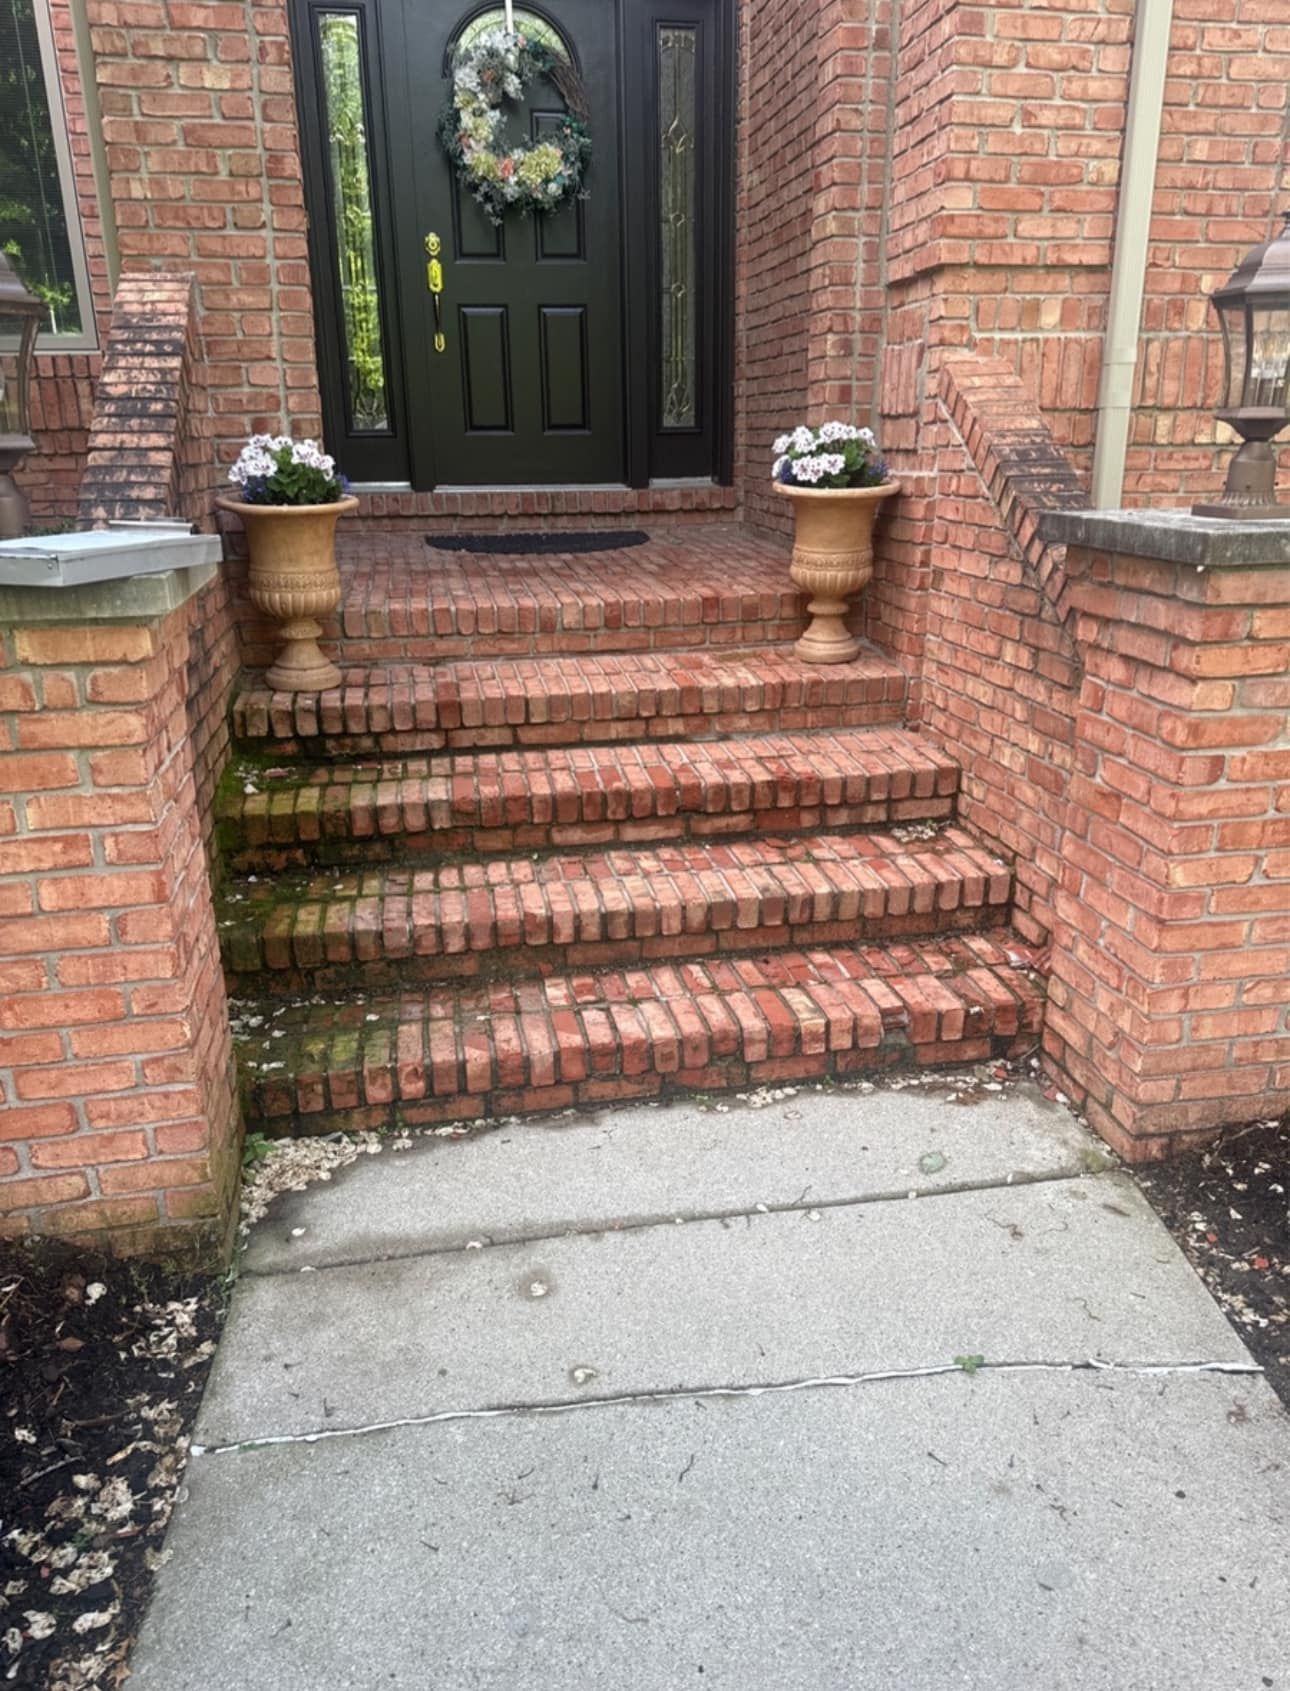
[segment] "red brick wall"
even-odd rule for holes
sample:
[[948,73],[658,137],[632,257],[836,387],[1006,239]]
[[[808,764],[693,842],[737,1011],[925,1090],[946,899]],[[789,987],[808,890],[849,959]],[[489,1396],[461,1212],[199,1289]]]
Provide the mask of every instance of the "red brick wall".
[[[1086,474],[1091,463],[1131,55],[1133,8],[1120,0],[1047,0],[1038,5],[922,0],[902,20],[893,151],[887,382],[888,436],[907,449],[916,443],[899,419],[918,416],[900,360],[925,368],[934,389],[941,349],[970,349],[1005,359],[1037,398],[1054,438]],[[1186,503],[1221,483],[1225,456],[1212,415],[1219,369],[1216,327],[1206,298],[1252,244],[1269,236],[1273,209],[1290,201],[1287,102],[1290,26],[1280,0],[1179,0],[1171,39],[1125,502]]]
[[[148,272],[123,278],[114,303],[80,496],[80,514],[86,523],[177,515],[212,528],[211,502],[218,474],[211,449],[207,367],[198,325],[193,278]],[[226,566],[201,595],[192,623],[185,690],[199,827],[213,873],[218,867],[213,848],[213,795],[230,753],[229,702],[239,665],[232,598]]]
[[768,487],[772,440],[794,424],[833,416],[870,421],[877,415],[878,352],[883,311],[882,252],[886,198],[888,104],[891,69],[891,0],[798,0],[780,7],[747,5],[741,11],[736,244],[736,479],[750,520],[784,530],[792,523],[784,504]]
[[959,811],[967,822],[1015,864],[1015,925],[1024,938],[1042,945],[1051,934],[1073,766],[1074,726],[1082,660],[1066,618],[1062,552],[1047,548],[1036,534],[1036,516],[1045,509],[1077,507],[1084,502],[1077,476],[1057,447],[1027,390],[1003,361],[966,357],[945,363],[935,397],[936,479],[922,674],[922,721],[927,730],[953,751],[964,769]]
[[286,10],[283,0],[248,5],[239,0],[130,0],[87,0],[122,267],[181,271],[195,276],[201,329],[205,340],[214,448],[221,462],[230,462],[247,433],[264,431],[318,434],[320,426],[303,198]]
[[[1211,416],[1221,382],[1221,361],[1212,312],[1204,296],[1223,281],[1246,251],[1276,231],[1275,213],[1290,207],[1290,8],[1276,0],[1179,0],[1173,26],[1160,151],[1155,180],[1150,255],[1133,426],[1126,475],[1126,505],[1185,504],[1221,489],[1233,436]],[[1282,480],[1290,487],[1290,465]]]
[[222,1246],[236,1171],[236,1114],[227,1013],[198,814],[190,714],[190,637],[207,607],[195,600],[151,624],[19,625],[0,636],[0,1175],[0,1230],[93,1236],[121,1249],[166,1248],[210,1254]]
[[1112,1145],[1132,1160],[1162,1156],[1217,1127],[1290,1108],[1290,823],[1287,819],[1286,709],[1290,707],[1290,569],[1280,535],[1244,564],[1167,562],[1150,548],[1178,543],[1173,533],[1114,551],[1049,544],[1044,514],[1081,509],[1084,492],[1024,387],[1004,360],[963,355],[946,359],[921,432],[938,491],[930,533],[922,702],[924,727],[963,763],[960,811],[977,834],[1016,861],[1015,927],[1035,945],[1051,940],[1052,976],[1044,1055],[1050,1068]]
[[[961,567],[1010,555],[1003,523],[984,506],[962,507],[964,463],[939,397],[942,365],[969,352],[992,357],[1018,375],[1054,439],[1083,477],[1090,470],[1128,81],[1133,8],[1119,0],[1047,0],[1041,5],[918,0],[901,17],[892,142],[886,305],[882,359],[882,437],[904,492],[881,529],[879,565],[862,612],[866,633],[908,663],[916,702],[932,616],[942,616],[932,572],[945,569],[946,513],[973,526],[972,546],[954,544]],[[1221,482],[1227,454],[1213,445],[1218,429],[1208,414],[1217,373],[1215,331],[1205,294],[1263,234],[1279,176],[1288,200],[1286,79],[1263,79],[1263,67],[1280,65],[1288,27],[1269,0],[1180,0],[1173,36],[1150,259],[1126,502],[1187,502]]]
[[80,517],[90,526],[111,520],[184,516],[206,528],[213,527],[212,500],[219,475],[212,452],[207,363],[199,329],[193,277],[146,272],[123,277],[116,293],[95,404],[80,495]]
[[781,6],[744,6],[740,19],[740,56],[738,190],[736,198],[736,474],[751,518],[783,527],[780,503],[768,489],[771,440],[794,422],[805,417],[809,400],[809,368],[806,323],[810,311],[811,203],[820,25],[818,0],[788,0]]
[[1166,1156],[1184,1140],[1227,1123],[1278,1115],[1290,1107],[1290,826],[1286,713],[1290,703],[1290,566],[1208,567],[1080,547],[1069,550],[1067,598],[1085,667],[1075,722],[1075,754],[1057,900],[1046,1051],[1051,1063],[1085,1105],[1094,1126],[1133,1158]]
[[217,880],[222,866],[216,849],[214,807],[215,792],[231,755],[231,697],[240,667],[238,629],[227,563],[194,602],[190,631],[185,701],[189,731],[198,822],[210,875]]
[[[162,619],[134,622],[24,622],[21,594],[0,647],[0,1231],[91,1236],[119,1249],[218,1255],[226,1245],[237,1170],[237,1117],[226,1001],[212,906],[214,790],[229,754],[228,703],[238,663],[228,582],[220,571],[181,608]],[[116,298],[80,500],[87,521],[182,514],[208,519],[213,476],[204,362],[189,277],[148,275],[125,278]]]
[[[879,346],[935,372],[937,348],[971,348],[1006,358],[1038,398],[1055,438],[1086,471],[1091,454],[1134,12],[1127,0],[1053,0],[1022,6],[998,0],[914,0],[903,8],[893,62],[890,0],[792,0],[741,6],[737,247],[737,478],[753,521],[785,527],[785,514],[765,484],[770,439],[799,416],[870,415],[880,385],[889,436],[901,443],[903,410],[890,397],[909,383],[875,367]],[[283,1],[87,0],[123,263],[194,271],[211,355],[216,445],[224,458],[252,428],[320,428],[289,40]],[[1173,32],[1127,498],[1179,502],[1220,477],[1211,407],[1218,367],[1205,293],[1268,228],[1273,202],[1290,194],[1285,143],[1290,29],[1278,0],[1180,0]],[[89,418],[89,360],[73,359],[50,371],[38,394],[44,452],[35,477],[42,507],[63,509]],[[96,275],[103,270],[67,0],[55,0],[65,83]],[[918,581],[917,542],[896,535],[907,578]],[[892,633],[910,622],[899,596],[878,620]]]

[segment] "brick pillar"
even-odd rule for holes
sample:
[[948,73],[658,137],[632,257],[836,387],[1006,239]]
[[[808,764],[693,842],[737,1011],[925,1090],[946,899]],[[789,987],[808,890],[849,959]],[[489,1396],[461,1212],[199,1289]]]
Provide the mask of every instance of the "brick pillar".
[[0,1230],[10,1235],[76,1235],[116,1249],[217,1261],[229,1243],[236,1191],[238,1124],[228,1019],[196,794],[188,713],[190,638],[214,565],[73,589],[0,588],[0,1213]]
[[1050,1064],[1085,1104],[1091,1121],[1116,1148],[1134,1161],[1161,1157],[1209,1129],[1290,1110],[1290,737],[1290,524],[1228,524],[1159,512],[1064,512],[1044,519],[1049,538],[1067,543],[1065,595],[1084,666],[1054,919],[1052,980],[1046,1046]]

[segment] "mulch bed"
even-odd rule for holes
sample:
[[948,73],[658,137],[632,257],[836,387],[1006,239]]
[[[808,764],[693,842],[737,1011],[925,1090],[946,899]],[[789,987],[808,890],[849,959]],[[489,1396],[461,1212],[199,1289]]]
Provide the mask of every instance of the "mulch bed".
[[30,1251],[0,1242],[0,1683],[54,1691],[120,1686],[127,1673],[126,1658],[162,1558],[162,1541],[186,1460],[190,1428],[202,1394],[223,1313],[225,1283],[67,1250]]
[[1290,1409],[1290,1118],[1231,1130],[1210,1147],[1165,1164],[1140,1167],[1134,1171],[1152,1203],[1242,1337],[1284,1403]]

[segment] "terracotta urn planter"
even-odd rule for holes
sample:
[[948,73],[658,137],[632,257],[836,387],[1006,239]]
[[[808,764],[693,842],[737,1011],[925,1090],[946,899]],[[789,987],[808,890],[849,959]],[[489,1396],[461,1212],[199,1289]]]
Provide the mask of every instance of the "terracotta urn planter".
[[246,503],[226,497],[216,500],[219,508],[239,516],[246,530],[250,557],[249,593],[256,608],[280,622],[283,644],[275,663],[265,672],[268,685],[279,692],[320,691],[340,685],[341,671],[325,657],[317,643],[322,630],[318,620],[340,604],[341,586],[335,555],[335,529],[340,516],[357,509],[358,498],[348,495],[332,502],[298,506]]
[[810,596],[808,606],[811,621],[794,648],[797,656],[808,663],[827,664],[849,661],[857,655],[861,644],[845,627],[849,598],[861,591],[873,575],[873,525],[881,502],[899,490],[899,482],[888,481],[876,486],[823,490],[774,482],[776,491],[794,502],[795,536],[790,568],[791,579]]

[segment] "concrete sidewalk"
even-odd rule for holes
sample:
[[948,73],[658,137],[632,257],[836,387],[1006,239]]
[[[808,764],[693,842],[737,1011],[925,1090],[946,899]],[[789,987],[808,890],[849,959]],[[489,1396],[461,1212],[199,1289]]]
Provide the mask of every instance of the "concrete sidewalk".
[[543,1691],[589,1686],[661,1691],[692,1684],[746,1691],[940,1691],[944,1688],[1257,1691],[1290,1683],[1290,1425],[1247,1353],[1126,1175],[1111,1171],[1068,1116],[1025,1089],[963,1102],[911,1089],[801,1094],[760,1109],[643,1108],[386,1153],[283,1203],[252,1239],[196,1435],[198,1446],[130,1683],[144,1691],[309,1691],[490,1687]]

